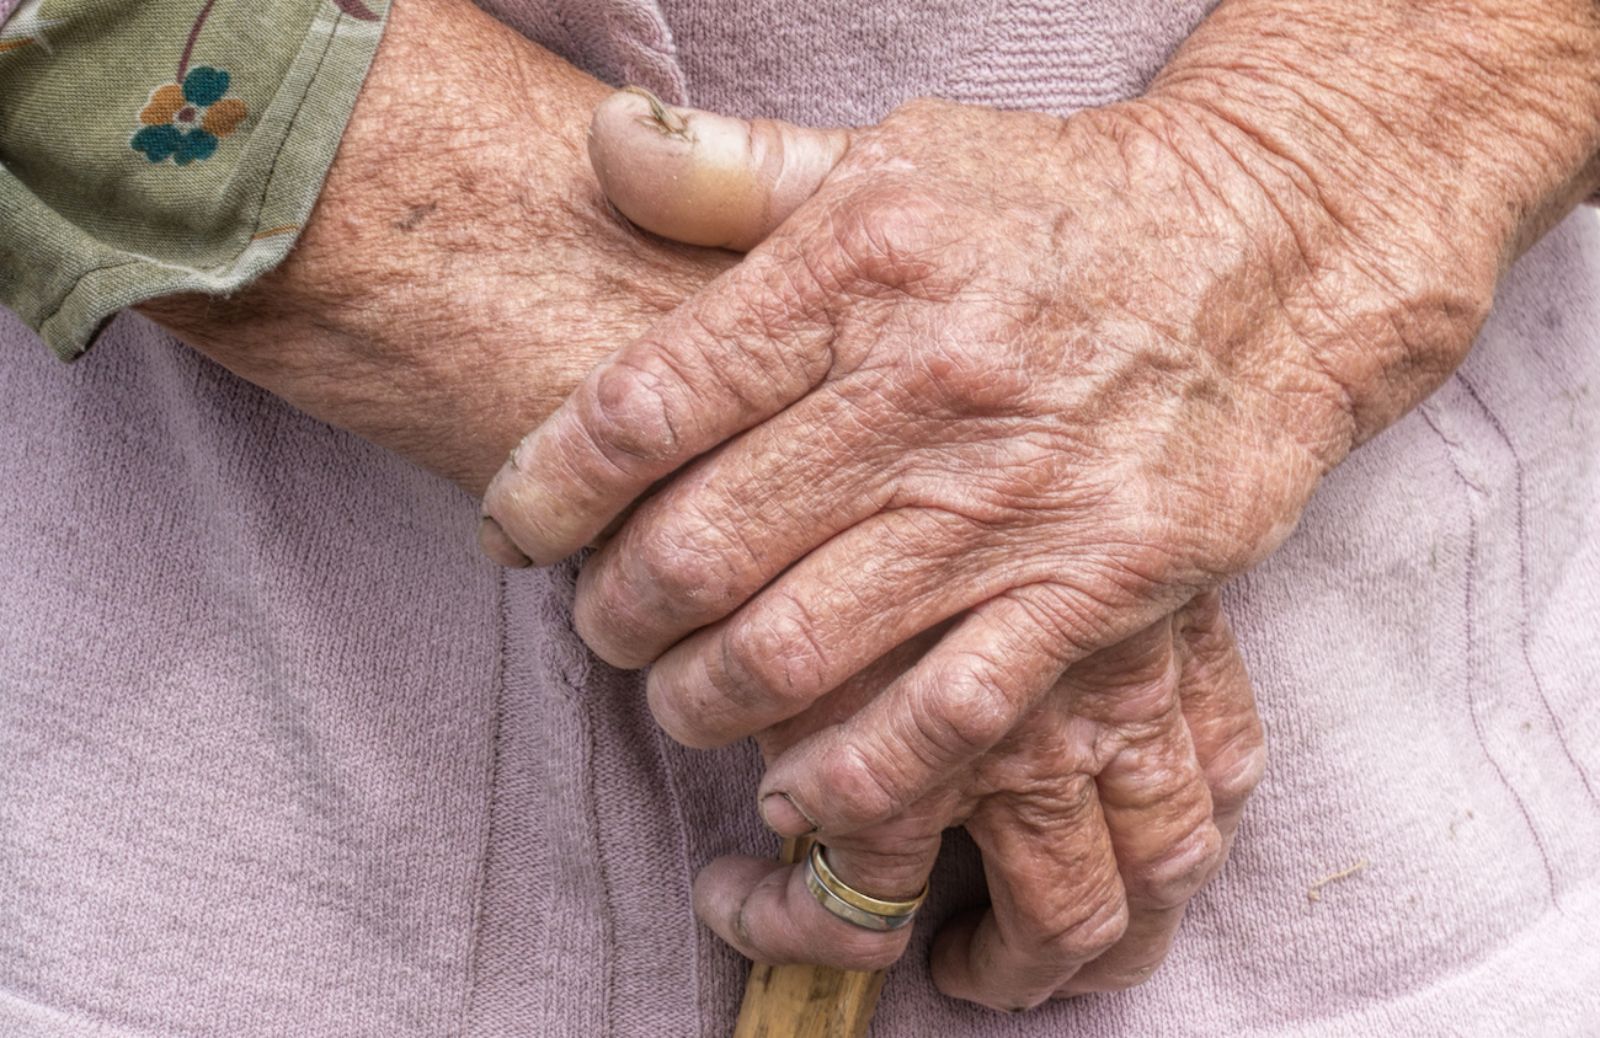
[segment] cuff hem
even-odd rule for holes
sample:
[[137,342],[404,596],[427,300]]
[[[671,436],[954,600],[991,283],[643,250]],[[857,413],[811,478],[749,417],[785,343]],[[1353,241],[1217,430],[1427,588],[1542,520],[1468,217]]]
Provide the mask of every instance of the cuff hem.
[[38,326],[39,334],[60,359],[71,362],[87,351],[101,326],[121,309],[161,296],[192,292],[221,296],[240,290],[283,261],[314,208],[381,37],[384,21],[365,21],[336,10],[322,10],[313,18],[294,60],[250,140],[250,151],[240,164],[264,167],[264,188],[251,216],[240,219],[238,250],[230,261],[204,269],[173,264],[125,252],[81,275]]

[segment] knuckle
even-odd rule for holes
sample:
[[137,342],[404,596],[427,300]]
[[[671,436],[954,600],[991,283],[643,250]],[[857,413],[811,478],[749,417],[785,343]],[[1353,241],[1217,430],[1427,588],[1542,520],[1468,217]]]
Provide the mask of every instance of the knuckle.
[[1222,847],[1221,833],[1208,820],[1164,853],[1130,868],[1124,878],[1128,899],[1144,907],[1156,909],[1175,909],[1187,903],[1208,879],[1220,858]]
[[1039,948],[1043,956],[1052,962],[1069,964],[1085,962],[1097,958],[1118,943],[1126,932],[1129,920],[1129,910],[1125,898],[1118,896],[1100,902],[1089,913],[1068,920],[1045,933],[1039,943]]
[[1259,727],[1253,724],[1250,729],[1236,738],[1205,766],[1206,780],[1211,792],[1214,811],[1222,812],[1237,809],[1243,805],[1259,785],[1266,771],[1268,756],[1266,744]]
[[854,193],[849,203],[837,212],[831,225],[830,244],[863,281],[886,288],[905,290],[930,274],[929,258],[947,244],[950,224],[950,204],[923,185],[902,177],[889,176]]
[[614,363],[604,368],[588,383],[587,406],[583,413],[583,430],[606,460],[620,467],[634,467],[640,464],[658,465],[675,457],[679,442],[673,416],[673,401],[681,392],[681,383],[660,360],[643,364]]
[[744,698],[752,698],[790,710],[797,710],[809,704],[819,690],[825,662],[820,645],[812,636],[807,621],[784,608],[767,607],[741,613],[730,622],[722,640],[723,671],[729,685],[723,691]]
[[[914,365],[908,375],[910,392],[918,399],[926,401],[943,416],[962,418],[1002,417],[1023,411],[1035,387],[1026,365],[1007,358],[1008,344],[1012,339],[1004,323],[992,329],[974,328],[958,340],[936,339],[925,351],[912,358]],[[1003,455],[990,475],[1010,493],[1001,495],[1007,499],[1037,497],[1041,487],[1041,453],[1024,444],[1011,448],[1009,457]]]
[[637,575],[637,583],[630,582],[631,593],[660,604],[669,604],[678,612],[713,604],[721,598],[722,575],[708,553],[699,546],[693,533],[659,524],[638,534],[632,546],[632,568]]
[[1018,708],[1015,694],[1007,687],[995,664],[984,656],[968,653],[960,656],[942,668],[931,682],[924,686],[926,701],[914,715],[923,738],[949,757],[963,758],[988,750],[1008,734],[1016,723]]
[[899,813],[909,798],[901,791],[899,782],[886,761],[872,758],[853,742],[848,742],[823,761],[819,773],[820,795],[810,798],[810,803],[828,817],[816,819],[825,831],[846,832],[882,823]]

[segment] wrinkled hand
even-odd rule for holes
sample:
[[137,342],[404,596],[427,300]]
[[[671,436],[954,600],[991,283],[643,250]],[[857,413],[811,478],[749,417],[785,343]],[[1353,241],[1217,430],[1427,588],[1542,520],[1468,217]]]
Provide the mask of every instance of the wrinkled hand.
[[[296,251],[282,267],[234,299],[159,299],[144,310],[231,368],[317,415],[387,445],[470,489],[479,489],[524,429],[543,418],[615,341],[634,337],[732,261],[727,256],[644,239],[615,220],[596,189],[581,147],[590,109],[605,89],[467,7],[447,0],[396,3],[388,31],[319,206]],[[934,853],[943,815],[955,822],[984,799],[994,832],[1040,797],[999,797],[1008,782],[1031,781],[1042,792],[1076,790],[1085,879],[1101,884],[1098,901],[1078,905],[1097,942],[1109,942],[1122,895],[1105,849],[1136,838],[1134,862],[1154,862],[1168,845],[1185,854],[1191,882],[1214,860],[1234,804],[1252,782],[1256,764],[1248,686],[1219,664],[1212,694],[1186,675],[1182,702],[1197,734],[1186,757],[1187,733],[1169,738],[1148,758],[1174,761],[1174,776],[1151,772],[1173,802],[1172,808],[1140,807],[1162,825],[1114,839],[1122,814],[1097,809],[1092,779],[1102,764],[1109,788],[1135,789],[1134,752],[1107,722],[1096,756],[1046,762],[988,770],[984,785],[949,791],[899,831],[892,827],[839,848],[839,865],[847,876],[898,882],[892,870]],[[750,899],[750,934],[772,942],[796,937],[865,965],[899,953],[896,945],[864,945],[808,899],[775,913],[764,895]],[[1144,926],[1135,875],[1129,936],[1078,981],[1110,985],[1158,957],[1170,925]],[[750,866],[723,861],[701,879],[702,910],[727,934],[726,897],[758,886]],[[828,700],[827,710],[847,710],[874,694],[889,677],[886,660]],[[468,71],[496,67],[542,89],[520,96]],[[797,719],[762,737],[770,752],[807,733],[806,722]],[[1065,877],[1049,872],[1013,882],[1013,888],[1042,897]],[[451,146],[457,132],[489,143],[469,150]],[[435,123],[440,101],[458,115],[448,128]],[[1170,683],[1145,701],[1151,709],[1173,698]],[[1141,726],[1153,732],[1177,722],[1174,715]],[[1080,935],[1055,942],[1077,941],[1077,956],[1094,948]],[[1009,1005],[1023,996],[999,990],[991,996]],[[907,663],[922,646],[907,646],[897,657]],[[675,216],[637,212],[652,223]],[[1215,824],[1206,805],[1217,792]],[[1158,894],[1174,897],[1171,880]]]
[[[927,655],[851,718],[797,745],[773,764],[763,784],[767,820],[781,833],[849,834],[900,814],[1018,729],[1069,666],[1146,628],[1266,554],[1287,535],[1317,480],[1391,404],[1352,393],[1338,348],[1359,334],[1364,366],[1437,334],[1453,344],[1463,328],[1393,301],[1388,282],[1362,276],[1365,254],[1263,186],[1232,152],[1150,99],[1066,120],[919,102],[850,137],[848,151],[814,196],[742,264],[591,374],[555,415],[523,442],[487,494],[488,511],[532,560],[550,563],[588,542],[658,480],[677,471],[584,569],[575,611],[579,631],[602,658],[631,667],[658,658],[648,680],[651,705],[666,730],[688,745],[716,745],[778,724],[918,632],[960,617]],[[1408,348],[1411,381],[1431,383],[1445,367]],[[1316,306],[1331,282],[1341,288],[1337,311]]]
[[[964,824],[982,852],[991,905],[951,921],[940,932],[933,948],[932,975],[941,992],[1000,1009],[1023,1010],[1048,999],[1125,988],[1147,980],[1166,955],[1190,899],[1225,859],[1245,800],[1260,778],[1266,754],[1248,680],[1214,596],[1204,596],[1184,611],[1073,667],[1014,732],[901,814],[877,826],[827,838],[829,862],[852,886],[880,896],[909,896],[928,879],[945,827]],[[819,907],[805,888],[804,867],[733,856],[710,864],[696,882],[696,911],[718,934],[752,959],[769,962],[808,961],[852,968],[884,967],[902,953],[910,932],[872,933],[840,921]],[[768,760],[815,732],[846,719],[903,672],[934,641],[930,635],[908,643],[846,682],[805,713],[757,737]]]
[[[581,544],[667,475],[673,476],[584,571],[578,626],[598,652],[621,664],[662,656],[650,680],[652,705],[667,727],[692,744],[717,742],[804,712],[863,664],[913,632],[931,629],[935,646],[860,707],[784,749],[764,780],[768,821],[785,833],[812,826],[847,856],[878,824],[913,827],[920,804],[983,786],[991,749],[1018,743],[1069,690],[1079,668],[1139,660],[1147,624],[1253,562],[1284,538],[1322,472],[1426,396],[1465,356],[1505,266],[1600,183],[1600,28],[1591,2],[1226,0],[1185,44],[1145,98],[1064,121],[924,104],[900,110],[881,127],[804,143],[803,132],[759,126],[721,140],[722,171],[760,170],[776,185],[844,156],[816,193],[745,264],[592,374],[556,417],[524,443],[488,498],[510,542],[534,561],[551,561]],[[969,932],[965,964],[943,955],[942,983],[995,1004],[1028,1004],[1055,981],[1062,947],[1027,928],[1029,908],[1050,920],[1053,901],[1018,906],[1006,873],[1045,841],[1007,843],[987,836],[996,921]],[[798,902],[796,883],[755,865],[701,905],[743,948],[787,954],[778,885]],[[673,181],[674,188],[779,222],[716,176]],[[653,228],[683,239],[738,246],[744,239],[700,218],[688,237],[671,213]],[[1009,967],[1025,978],[1009,991],[974,974]],[[694,146],[696,128],[679,120],[660,135]],[[982,801],[971,816],[981,841],[990,815]],[[1012,814],[1014,831],[1037,835],[1026,814]]]
[[[761,786],[763,817],[785,836],[814,830],[829,846],[896,825],[982,770],[979,762],[1026,730],[1066,670],[1151,627],[1263,556],[1285,538],[1320,476],[1358,441],[1407,408],[1460,358],[1486,306],[1494,258],[1461,269],[1460,288],[1411,293],[1409,276],[1327,210],[1246,133],[1191,106],[1155,96],[1065,120],[918,102],[876,127],[814,141],[813,152],[842,156],[815,193],[736,269],[596,370],[552,418],[525,440],[491,486],[485,505],[510,541],[535,562],[552,562],[591,540],[669,474],[584,570],[575,611],[579,631],[600,656],[629,667],[655,659],[648,690],[657,719],[688,745],[717,745],[790,719],[906,640],[945,623],[936,645],[855,712],[793,744],[770,767]],[[780,168],[806,135],[756,126],[731,167]],[[1019,1005],[1047,995],[1075,956],[1030,950]],[[994,965],[1004,926],[966,942],[970,976]],[[947,957],[941,980],[955,993],[991,1000],[994,982],[963,981]],[[722,930],[751,952],[774,952],[752,933],[747,900],[742,932],[723,916]],[[695,117],[675,112],[658,136],[695,145]],[[992,839],[990,869],[1011,857]]]
[[[935,955],[934,976],[946,992],[1007,1009],[1030,1006],[1050,996],[1125,986],[1146,978],[1166,952],[1187,900],[1220,863],[1244,798],[1259,776],[1263,751],[1248,684],[1212,595],[1072,669],[1020,728],[890,820],[828,839],[832,864],[851,884],[883,896],[913,893],[928,876],[944,827],[965,822],[983,848],[993,902],[990,911],[945,930]],[[816,189],[842,151],[842,138],[760,121],[752,133],[739,121],[663,108],[642,96],[618,96],[599,109],[590,152],[609,195],[634,220],[681,240],[744,247],[759,240]],[[803,869],[730,858],[708,868],[697,885],[700,915],[746,955],[765,961],[818,961],[845,966],[881,966],[900,954],[909,934],[859,931],[822,911],[804,890]],[[851,717],[938,640],[931,633],[912,639],[850,678],[815,706],[757,736],[769,760],[812,734]],[[766,805],[769,819],[786,804]]]

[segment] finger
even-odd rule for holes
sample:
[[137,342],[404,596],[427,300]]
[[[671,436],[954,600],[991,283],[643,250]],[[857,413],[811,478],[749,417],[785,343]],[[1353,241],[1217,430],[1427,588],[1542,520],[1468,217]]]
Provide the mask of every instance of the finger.
[[481,551],[497,564],[509,568],[523,568],[529,565],[530,561],[507,536],[494,519],[488,516],[482,516],[478,532],[478,543]]
[[754,737],[767,765],[815,732],[847,720],[926,654],[950,628],[950,623],[936,625],[907,640],[865,667],[819,699],[803,712],[755,733]]
[[1093,960],[1121,938],[1127,925],[1127,903],[1091,776],[1081,775],[1064,779],[1056,775],[1033,791],[988,798],[966,825],[982,852],[991,903],[987,910],[958,919],[939,933],[931,955],[934,984],[945,994],[1004,1010],[1028,1009],[1046,1000],[1084,963]]
[[[907,386],[887,377],[879,364],[852,365],[845,357],[825,387],[687,469],[641,506],[613,543],[585,564],[574,607],[574,625],[592,651],[615,666],[641,667],[692,632],[723,619],[809,552],[866,518],[898,503],[905,508],[870,534],[828,547],[828,557],[807,569],[851,579],[883,563],[947,552],[968,560],[968,570],[998,578],[1024,550],[1013,541],[996,564],[976,565],[972,551],[993,536],[998,514],[988,478],[950,479],[949,472],[1026,472],[1029,480],[1043,479],[1071,461],[1060,450],[1002,456],[954,385],[966,382],[936,357],[926,366],[943,374],[912,377]],[[896,300],[852,300],[855,318],[904,322]],[[993,366],[981,376],[991,390],[1021,383]],[[1016,394],[999,391],[981,412],[993,418]],[[864,601],[850,612],[861,622],[881,609]],[[937,338],[938,328],[907,328],[907,334]]]
[[[679,742],[698,747],[719,746],[762,730],[796,714],[896,645],[1003,590],[1003,569],[983,566],[986,553],[968,550],[973,524],[943,511],[904,509],[871,516],[805,557],[729,619],[697,632],[659,658],[648,677],[647,696],[658,723]],[[626,634],[636,622],[645,633],[652,629],[625,598],[581,584],[575,624],[587,641],[599,626],[607,632],[603,642],[589,642],[605,658],[629,652]],[[706,564],[718,580],[736,580],[727,570]],[[609,618],[599,624],[597,610]]]
[[[827,836],[853,832],[893,816],[924,797],[1007,735],[1053,687],[1064,669],[1105,641],[1116,641],[1130,616],[1099,619],[1105,604],[1056,586],[1028,585],[985,602],[966,615],[921,661],[851,718],[804,740],[772,764],[759,787],[764,804],[771,793],[784,793],[797,812],[776,827],[785,835],[799,835],[814,827]],[[1141,607],[1129,611],[1139,628],[1150,620],[1138,621]]]
[[619,513],[654,484],[700,454],[777,413],[821,383],[831,369],[832,326],[820,304],[826,288],[773,274],[784,261],[771,255],[762,261],[753,257],[717,278],[708,288],[657,323],[649,334],[599,364],[543,424],[523,440],[491,481],[483,507],[511,542],[536,564],[551,565],[592,541]]
[[[806,886],[806,864],[786,865],[760,859],[729,857],[714,861],[697,876],[694,891],[695,913],[724,940],[752,960],[769,964],[807,963],[859,970],[880,970],[898,959],[911,936],[911,925],[890,931],[871,931],[842,919],[823,908]],[[896,900],[912,899],[923,890],[938,853],[944,821],[929,810],[913,811],[875,832],[829,845],[826,852],[828,865],[850,887],[875,897]]]
[[[836,535],[880,511],[896,494],[888,443],[870,444],[852,404],[832,392],[815,394],[790,408],[780,421],[765,423],[738,438],[735,449],[718,451],[686,470],[646,501],[608,545],[584,564],[574,604],[574,626],[591,650],[615,666],[636,668],[652,661],[685,636],[730,614],[790,565]],[[803,415],[803,428],[816,431],[822,442],[797,443],[792,416]]]
[[1215,822],[1227,843],[1231,841],[1244,806],[1265,773],[1267,758],[1265,737],[1247,670],[1215,591],[1199,596],[1181,616],[1179,646],[1182,670],[1179,691],[1182,711],[1211,795]]
[[[1179,677],[1176,685],[1183,723],[1169,727],[1168,747],[1173,760],[1189,761],[1187,786],[1149,820],[1125,813],[1123,826],[1111,820],[1119,812],[1109,804],[1136,802],[1141,785],[1136,774],[1125,790],[1116,789],[1116,774],[1124,765],[1141,766],[1129,755],[1120,755],[1098,778],[1125,881],[1130,887],[1130,924],[1125,938],[1105,955],[1084,967],[1059,993],[1062,997],[1124,988],[1148,979],[1170,948],[1190,896],[1212,878],[1225,859],[1244,801],[1258,782],[1264,763],[1264,745],[1250,685],[1214,593],[1207,593],[1176,618]],[[1163,828],[1174,835],[1167,850],[1152,855],[1138,850],[1138,832],[1159,833]],[[1176,768],[1152,766],[1145,774],[1176,773]],[[1208,806],[1209,824],[1198,821],[1202,799]],[[1142,898],[1132,894],[1141,881],[1129,875],[1143,876]],[[1205,850],[1215,844],[1207,862]]]
[[629,88],[612,95],[597,107],[589,132],[589,158],[604,191],[619,211],[637,226],[683,243],[746,251],[764,239],[817,190],[849,146],[848,131],[806,128],[771,119],[746,120],[692,109],[667,106],[643,89]]
[[[1136,703],[1140,714],[1105,730],[1120,743],[1096,778],[1099,798],[1129,904],[1129,926],[1123,940],[1077,973],[1060,994],[1122,989],[1146,980],[1166,956],[1188,903],[1222,858],[1223,840],[1213,818],[1211,796],[1179,705],[1180,660],[1174,647],[1173,622],[1169,617],[1140,637],[1150,642],[1141,652],[1122,647],[1092,658],[1073,672],[1087,691],[1081,698],[1091,703],[1103,697],[1122,700],[1117,709],[1125,713]],[[1092,671],[1105,658],[1115,662]]]
[[[747,260],[667,317],[647,336],[599,365],[549,419],[522,442],[490,484],[484,508],[520,556],[497,536],[485,541],[496,560],[550,564],[588,543],[626,506],[656,482],[700,454],[776,413],[820,383],[831,366],[832,323],[819,306],[828,289],[792,275],[809,267],[773,256]],[[849,143],[846,131],[812,131],[768,120],[745,121],[661,106],[646,95],[626,92],[601,104],[593,129],[594,165],[621,210],[648,226],[684,240],[748,248],[758,242],[815,191]]]
[[[932,470],[993,471],[998,463],[990,438],[963,427],[959,412],[919,414],[920,403],[901,407],[897,391],[870,367],[835,374],[826,387],[687,469],[641,506],[610,546],[587,561],[577,588],[573,624],[592,651],[617,667],[636,667],[651,662],[690,633],[723,619],[813,550],[874,515],[870,528],[830,543],[815,562],[803,562],[782,581],[787,596],[807,601],[816,582],[832,583],[816,595],[839,602],[839,622],[847,631],[875,620],[887,607],[905,608],[895,596],[917,594],[925,584],[947,599],[951,565],[985,577],[995,589],[946,608],[945,617],[997,592],[1022,547],[1014,542],[989,557],[979,551],[995,530],[975,517],[995,515],[985,482],[929,478]],[[1058,455],[1028,466],[1034,478],[1061,459]],[[918,574],[916,588],[902,583],[925,562],[938,564]],[[893,569],[893,584],[863,575]]]
[[[918,632],[1026,584],[1015,600],[995,608],[1015,610],[1025,629],[1000,635],[1010,640],[1040,637],[1031,658],[1087,637],[1086,651],[1135,630],[1171,608],[1104,581],[1095,595],[1064,585],[1031,583],[1014,568],[1016,555],[1027,551],[1015,538],[999,543],[981,515],[958,508],[902,507],[872,515],[801,558],[727,620],[697,631],[655,661],[646,688],[656,721],[678,741],[693,747],[717,747],[759,731],[799,712],[870,661]],[[619,549],[610,566],[580,584],[574,622],[594,650],[620,666],[656,648],[663,631],[676,630],[671,619],[648,614],[669,612],[663,598],[680,602],[675,617],[727,607],[717,595],[730,586],[734,598],[758,581],[729,558],[749,558],[750,547],[774,535],[760,523],[728,522],[717,533],[700,534],[697,546],[674,553],[639,542]],[[644,566],[650,579],[619,580],[611,574]]]

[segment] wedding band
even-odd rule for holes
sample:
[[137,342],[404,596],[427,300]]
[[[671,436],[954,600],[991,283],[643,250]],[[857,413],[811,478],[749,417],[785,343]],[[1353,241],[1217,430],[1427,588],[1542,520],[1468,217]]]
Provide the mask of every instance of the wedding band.
[[841,879],[828,865],[822,843],[813,843],[807,858],[806,884],[813,897],[831,914],[861,928],[877,931],[890,931],[901,928],[910,922],[928,894],[927,886],[914,898],[907,900],[888,900],[873,897],[855,889]]

